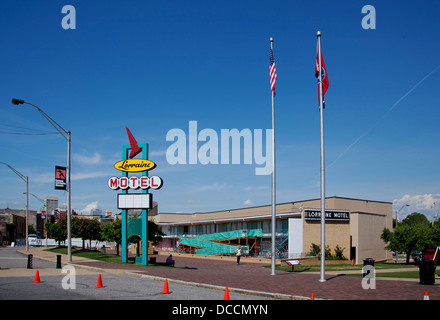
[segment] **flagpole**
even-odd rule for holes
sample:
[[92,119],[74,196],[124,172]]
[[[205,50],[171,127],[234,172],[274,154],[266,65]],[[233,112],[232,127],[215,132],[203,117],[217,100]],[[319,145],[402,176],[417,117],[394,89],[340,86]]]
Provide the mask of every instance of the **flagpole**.
[[321,33],[319,30],[317,33],[318,42],[319,76],[319,92],[320,112],[321,146],[321,166],[320,170],[321,176],[321,250],[320,273],[320,282],[325,282],[325,218],[325,168],[324,145],[324,129],[323,106],[323,92],[322,83],[323,79],[322,77],[321,46],[320,41]]
[[[275,121],[274,102],[274,98],[275,94],[274,90],[271,90],[272,106],[272,224],[272,243],[271,250],[272,254],[271,258],[271,275],[275,275],[276,249],[275,243],[276,237],[276,195],[275,190],[276,190],[275,167]],[[273,39],[271,36],[270,41],[271,51],[273,48]]]

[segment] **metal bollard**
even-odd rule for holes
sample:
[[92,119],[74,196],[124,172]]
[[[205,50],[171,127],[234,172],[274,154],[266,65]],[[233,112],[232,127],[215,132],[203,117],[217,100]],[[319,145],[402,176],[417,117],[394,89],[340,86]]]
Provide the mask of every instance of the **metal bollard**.
[[57,259],[56,267],[57,269],[61,269],[61,257],[63,256],[59,255],[56,255]]
[[28,254],[28,258],[27,269],[33,269],[33,256],[32,254]]

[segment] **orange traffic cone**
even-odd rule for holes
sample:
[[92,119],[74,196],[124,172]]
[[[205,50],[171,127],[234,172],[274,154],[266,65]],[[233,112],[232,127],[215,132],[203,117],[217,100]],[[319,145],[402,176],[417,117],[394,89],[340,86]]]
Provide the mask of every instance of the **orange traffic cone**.
[[99,288],[104,288],[103,284],[102,283],[102,278],[100,273],[99,275],[97,285],[94,287]]
[[37,270],[36,273],[34,280],[35,281],[31,281],[34,283],[38,283],[42,282],[40,280],[39,274],[39,270]]
[[312,293],[311,296],[310,300],[314,300],[314,293]]
[[229,295],[229,291],[227,286],[225,290],[224,299],[222,300],[230,300]]
[[168,282],[166,278],[164,285],[164,288],[162,292],[164,294],[170,294],[168,286]]
[[424,300],[430,300],[429,296],[427,291],[425,291],[424,296]]

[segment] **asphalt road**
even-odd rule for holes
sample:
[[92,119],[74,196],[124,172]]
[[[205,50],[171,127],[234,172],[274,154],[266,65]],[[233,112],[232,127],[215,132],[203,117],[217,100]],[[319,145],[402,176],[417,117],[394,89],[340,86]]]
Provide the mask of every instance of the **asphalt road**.
[[[133,277],[114,275],[116,274],[103,273],[98,270],[93,270],[76,267],[57,269],[54,263],[33,259],[33,269],[27,269],[27,256],[18,253],[16,248],[0,247],[0,300],[223,300],[225,292],[220,290],[209,289],[172,283],[168,285],[169,294],[163,294],[165,282],[161,281],[146,280]],[[264,300],[266,297],[229,293],[230,300]],[[103,288],[97,288],[99,274],[101,274]],[[34,283],[37,269],[39,273],[40,283]]]

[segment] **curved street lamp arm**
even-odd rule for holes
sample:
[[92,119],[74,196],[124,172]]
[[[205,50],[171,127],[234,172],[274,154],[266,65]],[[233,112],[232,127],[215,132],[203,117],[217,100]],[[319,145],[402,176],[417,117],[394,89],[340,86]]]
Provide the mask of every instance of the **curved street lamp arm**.
[[24,175],[8,164],[3,162],[0,162],[0,163],[5,165],[7,166],[16,174],[25,182],[29,181],[28,180],[28,177]]
[[29,102],[23,100],[17,99],[13,98],[15,99],[12,99],[12,103],[15,105],[23,104],[27,104],[32,106],[34,107],[48,120],[57,130],[67,141],[68,139],[69,138],[65,135],[68,134],[68,131],[67,131],[53,119],[39,107]]

